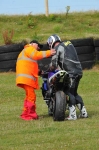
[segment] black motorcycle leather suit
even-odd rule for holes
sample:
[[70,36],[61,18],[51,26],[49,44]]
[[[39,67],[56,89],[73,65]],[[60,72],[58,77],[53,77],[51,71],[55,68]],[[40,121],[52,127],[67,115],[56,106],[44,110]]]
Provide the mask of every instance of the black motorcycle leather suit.
[[83,74],[81,64],[78,58],[78,56],[75,48],[71,42],[69,41],[65,42],[61,42],[56,46],[53,48],[56,50],[56,54],[53,56],[52,55],[51,65],[50,63],[50,68],[56,69],[58,66],[59,64],[59,67],[63,70],[67,71],[72,79],[73,82],[67,94],[69,95],[69,106],[75,105],[79,103],[81,104],[81,109],[84,105],[83,101],[80,95],[78,95],[77,91],[79,84],[80,79],[81,79]]

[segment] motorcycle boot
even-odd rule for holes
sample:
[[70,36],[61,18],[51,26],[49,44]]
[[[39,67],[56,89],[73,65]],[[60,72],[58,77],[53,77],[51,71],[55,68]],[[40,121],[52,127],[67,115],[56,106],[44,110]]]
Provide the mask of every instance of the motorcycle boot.
[[68,120],[76,120],[77,119],[76,110],[75,106],[72,105],[72,107],[69,107],[69,116],[65,119]]
[[88,116],[85,106],[83,106],[81,110],[81,112],[80,117],[83,118],[88,118]]
[[84,106],[81,108],[80,104],[77,104],[77,106],[80,111],[79,119],[80,118],[88,118],[88,114],[86,110],[85,106]]

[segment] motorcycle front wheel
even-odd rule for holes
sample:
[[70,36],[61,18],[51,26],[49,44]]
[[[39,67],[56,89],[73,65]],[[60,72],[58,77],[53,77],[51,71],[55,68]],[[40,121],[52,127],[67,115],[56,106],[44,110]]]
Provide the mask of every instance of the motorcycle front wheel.
[[66,104],[66,96],[64,92],[62,91],[58,91],[55,93],[55,97],[53,105],[53,120],[56,121],[64,121],[65,119]]

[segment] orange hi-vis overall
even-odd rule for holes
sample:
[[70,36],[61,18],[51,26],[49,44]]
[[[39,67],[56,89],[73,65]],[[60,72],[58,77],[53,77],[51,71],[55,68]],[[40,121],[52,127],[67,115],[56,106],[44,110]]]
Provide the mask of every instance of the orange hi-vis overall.
[[38,117],[35,111],[36,107],[35,100],[36,102],[36,95],[34,90],[37,89],[39,89],[38,78],[38,65],[37,60],[38,60],[42,59],[46,57],[50,57],[51,55],[51,54],[50,50],[44,51],[39,51],[34,48],[34,47],[29,44],[28,45],[27,44],[19,55],[17,59],[16,66],[16,85],[20,87],[24,88],[25,92],[26,92],[26,96],[24,102],[24,107],[22,115],[21,113],[21,118],[25,120],[37,119]]

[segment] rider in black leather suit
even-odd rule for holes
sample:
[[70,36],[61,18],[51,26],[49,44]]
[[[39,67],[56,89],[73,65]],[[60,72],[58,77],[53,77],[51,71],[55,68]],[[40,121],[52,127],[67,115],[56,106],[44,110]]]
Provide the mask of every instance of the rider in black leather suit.
[[82,77],[83,73],[80,61],[79,61],[77,53],[75,48],[71,42],[70,41],[64,42],[63,43],[58,35],[52,35],[48,38],[47,43],[49,47],[50,48],[54,48],[56,50],[56,54],[53,56],[51,61],[50,68],[51,71],[56,69],[58,66],[63,70],[67,71],[68,72],[71,79],[72,83],[69,90],[67,94],[69,95],[69,118],[68,116],[67,120],[76,120],[77,118],[75,106],[76,106],[76,104],[80,111],[80,113],[79,117],[87,118],[88,116],[86,109],[84,105],[84,103],[81,97],[77,92],[80,80]]

